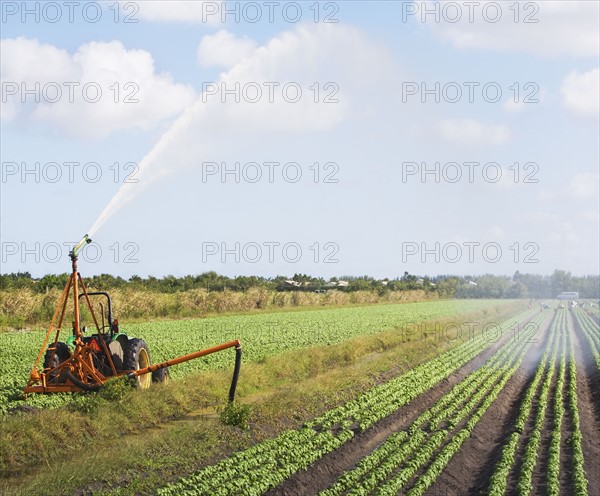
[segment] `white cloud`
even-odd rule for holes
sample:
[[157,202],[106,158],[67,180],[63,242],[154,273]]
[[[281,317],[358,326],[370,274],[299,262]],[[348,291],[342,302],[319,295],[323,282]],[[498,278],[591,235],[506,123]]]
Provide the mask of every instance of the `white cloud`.
[[[525,214],[524,218],[529,223],[533,225],[542,225],[546,228],[543,232],[549,242],[562,244],[566,247],[570,247],[577,246],[581,241],[577,227],[572,221],[572,219],[566,220],[564,215],[560,215],[541,211],[537,211],[529,214]],[[542,240],[536,239],[536,242]]]
[[598,200],[600,193],[600,174],[588,172],[581,172],[574,175],[568,183],[560,189],[546,188],[539,193],[539,199],[548,202],[571,202],[574,200],[585,200],[594,199]]
[[598,197],[600,190],[600,174],[596,173],[579,173],[574,176],[569,185],[568,190],[569,195],[575,198],[584,199]]
[[[3,97],[7,100],[2,109],[2,120],[45,124],[75,137],[98,138],[117,130],[130,129],[152,129],[160,122],[179,113],[195,99],[195,92],[191,87],[174,83],[170,75],[156,72],[152,56],[144,50],[127,50],[119,41],[105,42],[92,42],[81,45],[74,54],[34,39],[21,37],[1,40],[2,57],[0,69],[0,79],[3,85]],[[27,95],[22,91],[34,89],[34,95]]]
[[512,97],[508,99],[503,103],[503,107],[507,112],[512,113],[520,113],[525,109],[526,105],[523,101],[514,101],[516,100]]
[[492,226],[488,229],[487,233],[489,238],[496,241],[505,239],[505,231],[502,227],[498,226]]
[[588,221],[594,223],[595,223],[596,227],[600,221],[600,213],[596,210],[585,210],[580,215],[583,220],[587,222]]
[[151,0],[149,1],[135,2],[135,11],[131,6],[132,2],[119,2],[124,15],[131,14],[132,18],[158,22],[170,22],[193,23],[216,24],[221,22],[221,9],[225,2],[197,0],[192,1],[188,0]]
[[591,115],[596,116],[600,111],[600,68],[596,68],[584,73],[580,73],[576,71],[571,72],[565,79],[561,87],[561,91],[564,103],[569,110],[577,114],[584,115]]
[[510,140],[510,131],[506,126],[485,124],[473,119],[443,119],[438,125],[440,135],[445,140],[455,145],[467,148],[474,148],[479,146],[504,144]]
[[203,37],[198,47],[197,54],[198,60],[201,66],[206,67],[214,66],[231,68],[242,59],[252,54],[257,49],[257,43],[253,40],[247,37],[239,38],[225,30],[221,30],[213,35],[207,35]]
[[[255,103],[229,96],[223,104],[220,94],[202,96],[180,116],[139,164],[139,185],[124,184],[89,231],[96,230],[139,191],[158,180],[164,173],[164,164],[169,164],[169,172],[198,165],[197,157],[211,157],[224,162],[228,156],[255,156],[260,153],[277,157],[277,150],[298,162],[306,151],[315,160],[308,148],[320,140],[322,148],[329,148],[334,139],[336,129],[347,123],[352,131],[345,130],[342,150],[347,150],[350,142],[364,138],[365,126],[371,124],[371,119],[363,122],[372,106],[376,106],[375,115],[380,116],[389,108],[390,102],[385,92],[372,92],[375,87],[391,87],[394,63],[389,53],[358,30],[345,26],[329,24],[299,26],[293,30],[283,32],[236,63],[231,69],[220,76],[217,87],[222,83],[229,89],[250,84],[264,88],[262,97]],[[282,98],[285,84],[294,84],[301,88],[302,96],[296,104]],[[270,100],[265,82],[275,82],[274,99]],[[323,141],[319,134],[327,130],[327,140]],[[315,102],[315,81],[320,92]],[[325,103],[326,98],[334,98],[335,102]]]
[[[416,2],[420,7],[418,14],[408,18],[420,22],[424,19],[426,25],[441,38],[462,49],[484,49],[498,51],[529,53],[546,56],[570,55],[577,56],[597,56],[600,52],[600,28],[599,23],[600,3],[593,1],[568,1],[518,2],[519,8],[515,9],[516,2],[492,2],[482,1],[472,6],[473,22],[470,22],[469,5],[475,2],[458,2],[447,0],[442,0],[438,2]],[[434,22],[433,15],[421,17],[421,11],[425,9],[425,4],[430,9],[437,9],[440,13],[440,22]],[[455,19],[457,10],[461,12],[461,18],[456,22],[449,22]],[[498,22],[491,22],[499,15]]]
[[[209,96],[211,118],[215,124],[222,123],[232,129],[273,132],[277,133],[316,132],[331,129],[352,114],[367,113],[370,105],[389,100],[385,94],[373,94],[371,90],[387,77],[389,68],[394,65],[390,56],[385,49],[374,43],[357,29],[329,24],[300,26],[293,30],[283,32],[242,59],[229,70],[221,75],[219,82],[231,89],[236,83],[262,87],[262,96],[259,102],[251,103],[243,99],[238,103],[229,100],[221,105],[219,95]],[[290,84],[290,95],[295,96],[294,86],[302,89],[299,103],[290,103],[283,97],[285,84]],[[273,103],[268,100],[266,82],[276,82]],[[315,93],[315,81],[319,91]]]

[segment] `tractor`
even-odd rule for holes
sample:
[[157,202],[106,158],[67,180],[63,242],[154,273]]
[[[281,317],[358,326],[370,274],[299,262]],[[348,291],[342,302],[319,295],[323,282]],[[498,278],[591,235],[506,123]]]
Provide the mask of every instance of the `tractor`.
[[[146,389],[154,382],[163,383],[169,380],[169,367],[216,352],[231,348],[235,349],[235,361],[233,377],[229,393],[229,401],[233,401],[241,366],[242,347],[238,339],[156,364],[151,363],[149,347],[143,339],[130,337],[121,330],[117,319],[113,319],[112,302],[108,292],[88,292],[83,279],[77,269],[78,253],[91,240],[87,234],[82,239],[69,253],[72,269],[36,360],[30,374],[29,380],[24,390],[25,396],[31,393],[98,391],[110,378],[126,376],[139,388]],[[60,337],[69,299],[73,302],[72,334],[62,341]],[[81,305],[87,308],[94,327],[91,333],[82,323]],[[98,314],[92,303],[92,298],[101,298]]]

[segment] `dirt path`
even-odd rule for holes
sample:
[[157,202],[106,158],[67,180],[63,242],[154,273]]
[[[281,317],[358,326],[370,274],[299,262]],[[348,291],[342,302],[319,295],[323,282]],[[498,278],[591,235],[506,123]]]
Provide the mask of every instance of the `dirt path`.
[[[391,434],[408,428],[418,415],[429,408],[469,374],[478,368],[498,350],[507,340],[512,338],[512,332],[507,331],[501,340],[489,347],[451,376],[426,392],[417,399],[379,422],[367,431],[359,433],[350,441],[335,451],[326,455],[312,465],[308,470],[296,473],[279,486],[268,492],[268,496],[288,496],[314,494],[327,488],[336,481],[338,477],[355,466],[360,460],[382,444]],[[465,494],[464,485],[460,483],[461,492],[455,494]],[[460,476],[459,481],[465,477]],[[532,348],[537,349],[537,345]]]

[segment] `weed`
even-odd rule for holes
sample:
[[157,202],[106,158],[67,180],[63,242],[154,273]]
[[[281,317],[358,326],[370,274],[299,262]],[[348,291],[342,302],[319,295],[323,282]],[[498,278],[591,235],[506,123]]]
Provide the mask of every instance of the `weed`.
[[235,426],[243,430],[249,429],[249,420],[252,414],[252,409],[250,405],[233,402],[228,402],[226,406],[220,411],[220,419],[223,424]]

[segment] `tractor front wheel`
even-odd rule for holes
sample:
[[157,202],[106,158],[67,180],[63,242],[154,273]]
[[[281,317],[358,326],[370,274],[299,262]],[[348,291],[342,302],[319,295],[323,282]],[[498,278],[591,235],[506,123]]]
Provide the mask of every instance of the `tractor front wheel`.
[[162,368],[152,372],[152,382],[161,383],[166,383],[170,382],[170,376],[169,369],[167,366],[166,368]]
[[[48,348],[45,354],[44,361],[44,369],[54,369],[67,360],[71,357],[71,353],[67,344],[63,342],[56,342],[56,347],[54,350],[52,345]],[[50,375],[50,378],[55,378],[58,372],[55,372]]]
[[[123,369],[132,371],[135,370],[139,370],[147,367],[151,364],[149,348],[143,339],[132,338],[134,339],[129,339],[124,351],[123,362]],[[135,385],[142,389],[146,389],[150,387],[152,381],[152,377],[150,373],[135,377]]]

